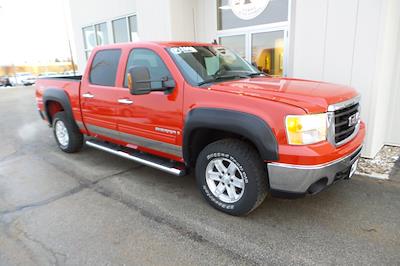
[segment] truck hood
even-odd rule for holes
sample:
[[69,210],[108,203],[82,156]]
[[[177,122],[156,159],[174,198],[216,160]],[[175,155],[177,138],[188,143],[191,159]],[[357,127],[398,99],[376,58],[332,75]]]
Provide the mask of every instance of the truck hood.
[[224,82],[212,85],[210,89],[216,91],[230,93],[250,97],[280,102],[298,107],[303,109],[308,113],[317,113],[326,112],[329,105],[347,100],[356,97],[357,93],[353,88],[342,85],[338,85],[329,83],[298,79],[280,78],[257,77]]

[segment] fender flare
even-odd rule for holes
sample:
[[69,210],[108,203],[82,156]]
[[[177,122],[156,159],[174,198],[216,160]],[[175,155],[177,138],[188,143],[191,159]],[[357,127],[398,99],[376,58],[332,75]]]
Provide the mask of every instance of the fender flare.
[[264,120],[257,116],[252,114],[236,111],[224,109],[206,108],[197,108],[190,111],[186,117],[183,135],[183,155],[185,162],[190,162],[190,141],[192,133],[197,129],[205,128],[206,129],[213,129],[225,131],[240,135],[251,141],[257,148],[263,160],[268,161],[277,161],[279,158],[278,143],[274,134],[271,128]]
[[48,101],[54,101],[59,103],[63,108],[66,114],[68,119],[75,124],[76,124],[75,120],[74,119],[72,109],[69,98],[66,92],[62,90],[49,88],[45,90],[42,97],[44,106],[45,115],[50,125],[52,124],[51,114],[50,116],[49,110],[47,110],[47,105]]

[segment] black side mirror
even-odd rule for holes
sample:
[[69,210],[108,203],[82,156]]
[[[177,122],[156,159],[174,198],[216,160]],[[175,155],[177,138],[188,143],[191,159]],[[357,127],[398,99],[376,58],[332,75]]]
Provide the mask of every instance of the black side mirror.
[[132,95],[139,95],[148,94],[153,91],[162,91],[167,92],[172,89],[176,86],[174,80],[165,77],[160,80],[151,80],[150,72],[148,68],[144,66],[132,66],[128,71],[128,86]]
[[150,73],[147,67],[141,66],[132,66],[128,71],[128,86],[132,95],[138,95],[147,94],[151,92],[151,88]]

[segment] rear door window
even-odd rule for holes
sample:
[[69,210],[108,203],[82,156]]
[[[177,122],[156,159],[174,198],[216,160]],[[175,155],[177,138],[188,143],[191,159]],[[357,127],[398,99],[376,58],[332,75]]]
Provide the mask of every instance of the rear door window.
[[119,62],[121,54],[121,50],[117,49],[111,49],[107,50],[102,50],[97,52],[95,56],[91,66],[89,80],[91,84],[105,86],[115,86],[116,76]]

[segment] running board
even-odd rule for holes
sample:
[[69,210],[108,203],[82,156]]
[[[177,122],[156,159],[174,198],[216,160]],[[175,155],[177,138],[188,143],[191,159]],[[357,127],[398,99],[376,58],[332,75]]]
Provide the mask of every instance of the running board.
[[120,146],[107,143],[95,140],[87,140],[86,143],[88,146],[125,158],[147,166],[178,176],[182,176],[186,175],[186,171],[183,165],[181,167],[177,166],[177,163],[158,157],[148,154],[143,153],[129,148],[124,148]]

